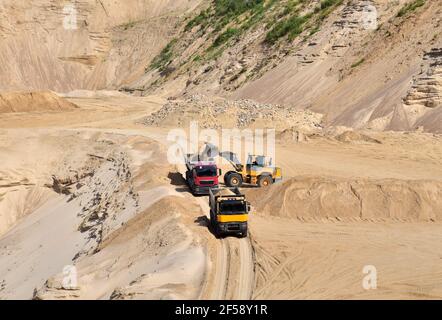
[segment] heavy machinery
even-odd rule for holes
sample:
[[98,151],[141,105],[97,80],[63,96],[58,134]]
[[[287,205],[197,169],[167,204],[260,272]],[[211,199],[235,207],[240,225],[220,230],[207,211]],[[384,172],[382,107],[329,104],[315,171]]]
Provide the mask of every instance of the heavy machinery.
[[208,195],[210,189],[214,189],[219,188],[219,178],[222,174],[221,169],[218,169],[216,163],[209,161],[201,161],[199,156],[196,157],[192,155],[187,155],[186,160],[186,165],[187,169],[186,174],[186,181],[189,187],[194,195]]
[[225,184],[229,187],[241,187],[245,183],[256,185],[260,187],[266,187],[278,181],[282,180],[282,173],[281,168],[274,166],[272,158],[260,155],[249,155],[246,165],[242,165],[235,153],[229,152],[223,152],[219,154],[231,163],[235,170],[236,171],[230,171],[225,174],[224,179]]
[[210,216],[210,220],[213,231],[217,237],[229,234],[238,235],[242,237],[247,237],[248,229],[248,215],[250,211],[250,205],[246,200],[245,195],[241,194],[238,188],[225,188],[223,189],[210,189],[209,194]]

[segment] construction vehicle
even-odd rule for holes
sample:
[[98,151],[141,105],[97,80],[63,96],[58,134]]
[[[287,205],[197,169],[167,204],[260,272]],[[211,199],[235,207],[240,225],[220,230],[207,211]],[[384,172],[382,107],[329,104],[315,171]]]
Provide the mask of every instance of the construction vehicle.
[[223,152],[219,154],[231,163],[235,170],[236,171],[230,171],[225,174],[224,179],[226,186],[231,187],[241,187],[245,183],[259,186],[260,187],[267,187],[278,181],[282,180],[282,169],[274,166],[272,158],[260,155],[249,155],[246,166],[241,163],[235,153],[229,152]]
[[237,235],[243,237],[247,237],[248,229],[248,215],[250,211],[250,205],[246,200],[245,195],[241,194],[238,188],[225,188],[221,189],[211,189],[209,192],[210,218],[211,226],[214,233],[218,238],[224,235],[231,234]]
[[208,195],[210,190],[219,188],[219,178],[222,174],[221,169],[219,169],[215,163],[211,161],[201,161],[199,156],[187,155],[186,160],[186,165],[187,169],[186,174],[186,181],[189,187],[194,195]]

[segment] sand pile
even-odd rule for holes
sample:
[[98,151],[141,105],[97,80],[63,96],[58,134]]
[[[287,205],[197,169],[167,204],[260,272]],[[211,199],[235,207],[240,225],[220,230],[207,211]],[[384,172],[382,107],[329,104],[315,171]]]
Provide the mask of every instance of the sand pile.
[[341,134],[335,137],[335,139],[341,142],[348,143],[364,143],[364,142],[381,144],[381,141],[378,140],[370,137],[370,136],[360,133],[353,131],[346,131]]
[[186,126],[192,121],[198,121],[201,127],[208,128],[227,128],[235,127],[239,128],[252,127],[266,127],[287,128],[291,127],[304,128],[309,130],[321,128],[322,115],[307,111],[301,111],[294,108],[280,105],[262,104],[249,100],[238,100],[234,101],[218,98],[211,98],[201,95],[194,95],[184,100],[169,101],[161,109],[142,120],[143,124],[149,126]]
[[27,112],[50,111],[66,111],[75,109],[77,106],[54,93],[49,91],[42,91],[40,92],[12,92],[0,93],[0,113]]
[[442,183],[434,181],[371,180],[350,180],[315,177],[303,177],[291,179],[275,185],[268,189],[257,189],[249,191],[247,195],[259,214],[295,218],[302,220],[325,220],[329,219],[338,220],[388,220],[411,221],[440,221],[442,217]]
[[276,134],[276,138],[279,142],[284,143],[293,143],[304,142],[308,142],[310,134],[296,129],[297,128],[290,128],[282,131]]

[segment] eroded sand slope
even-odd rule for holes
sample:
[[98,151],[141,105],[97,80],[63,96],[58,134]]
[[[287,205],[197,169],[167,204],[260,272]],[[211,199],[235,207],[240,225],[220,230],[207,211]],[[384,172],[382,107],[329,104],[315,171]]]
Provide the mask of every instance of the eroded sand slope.
[[144,74],[144,69],[174,35],[175,25],[187,11],[195,7],[200,1],[165,1],[143,0],[116,1],[104,0],[97,1],[87,0],[72,2],[63,2],[51,0],[15,1],[6,0],[0,3],[0,90],[51,90],[62,92],[78,89],[92,89],[115,88]]

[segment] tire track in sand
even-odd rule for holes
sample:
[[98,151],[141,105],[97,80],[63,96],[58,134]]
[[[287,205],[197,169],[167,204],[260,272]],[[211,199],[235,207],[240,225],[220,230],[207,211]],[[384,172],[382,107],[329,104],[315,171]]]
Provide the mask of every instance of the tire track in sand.
[[[220,239],[216,239],[213,235],[213,241],[216,241],[216,252],[214,264],[214,268],[208,276],[205,283],[211,282],[210,276],[213,280],[211,285],[205,287],[205,296],[212,300],[222,300],[226,299],[243,300],[247,300],[251,299],[254,285],[254,264],[251,243],[249,238],[239,238],[231,237]],[[206,198],[199,197],[195,199],[210,220],[209,214],[210,209]]]
[[243,238],[241,239],[236,239],[239,241],[240,255],[240,265],[239,284],[237,288],[237,294],[236,299],[243,300],[251,300],[252,296],[254,284],[254,266],[253,255],[250,238]]
[[230,248],[227,241],[222,240],[217,242],[217,251],[215,269],[215,280],[212,288],[210,288],[211,292],[209,296],[211,300],[221,300],[225,299],[227,293],[227,289],[229,280],[230,266]]
[[[208,246],[208,248],[212,247],[216,247],[216,252],[214,264],[215,268],[206,276],[203,292],[199,297],[207,297],[212,300],[223,300],[227,299],[240,300],[250,300],[252,296],[254,284],[254,263],[252,245],[249,237],[245,238],[240,238],[228,237],[230,238],[216,239],[214,235],[212,240],[217,242],[214,246]],[[210,222],[210,209],[207,197],[196,197],[194,198]],[[178,165],[177,168],[184,178],[186,169],[184,165]]]

